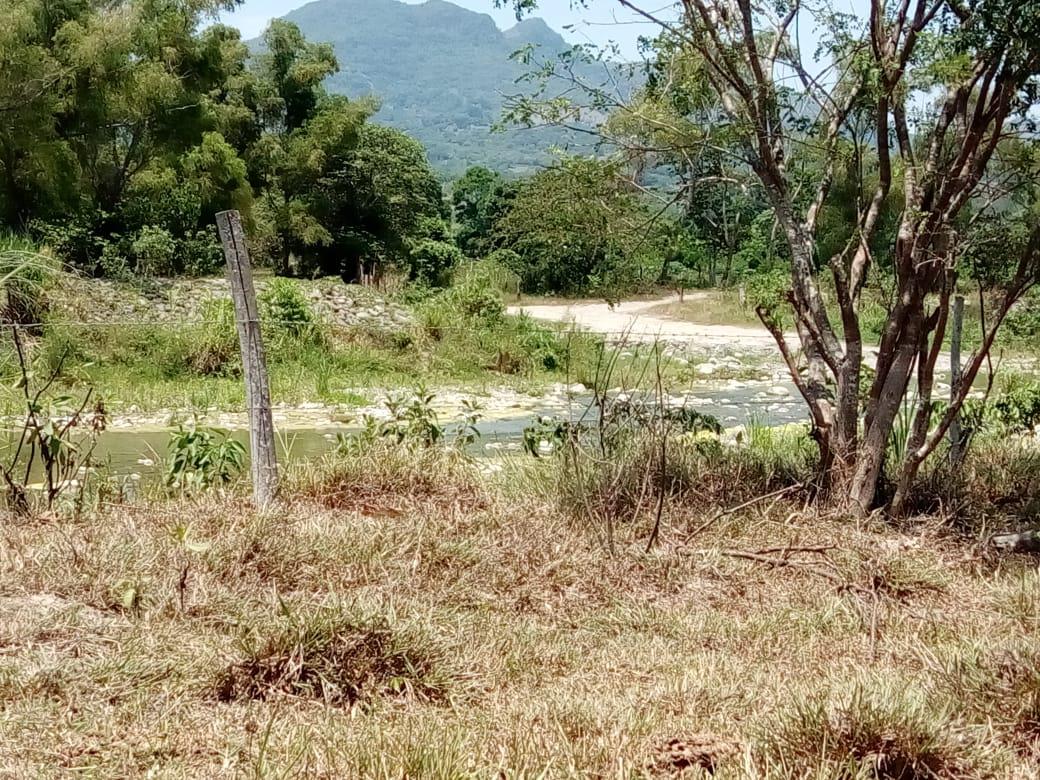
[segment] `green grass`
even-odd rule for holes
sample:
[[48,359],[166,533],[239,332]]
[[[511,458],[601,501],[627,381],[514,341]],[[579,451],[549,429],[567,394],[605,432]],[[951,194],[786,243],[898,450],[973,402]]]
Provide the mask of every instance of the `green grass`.
[[[465,313],[437,300],[421,305],[416,324],[389,329],[331,326],[319,323],[302,326],[264,326],[272,396],[276,403],[320,402],[329,405],[356,405],[364,388],[410,386],[422,382],[432,387],[484,388],[493,385],[531,391],[587,372],[586,365],[595,351],[591,338],[567,335],[527,319]],[[89,387],[116,413],[136,406],[139,411],[241,409],[244,403],[237,338],[229,302],[215,301],[203,308],[200,325],[55,324],[46,326],[30,348],[37,377],[47,376],[61,365],[60,386],[75,394]],[[12,344],[0,345],[0,376],[12,383],[18,371]],[[1,401],[9,410],[20,404],[20,391],[8,391]]]

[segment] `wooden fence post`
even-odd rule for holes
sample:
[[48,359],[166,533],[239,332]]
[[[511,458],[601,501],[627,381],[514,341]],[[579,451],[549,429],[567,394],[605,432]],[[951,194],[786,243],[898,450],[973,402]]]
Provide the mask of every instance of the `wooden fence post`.
[[[951,402],[956,398],[962,378],[961,357],[961,345],[963,329],[964,309],[965,300],[963,295],[955,295],[953,302],[950,355],[951,384]],[[959,413],[951,423],[948,431],[950,446],[950,460],[952,465],[958,465],[963,457],[963,432]]]
[[233,210],[217,213],[216,221],[227,264],[227,268],[234,304],[242,359],[250,426],[250,452],[254,502],[258,508],[267,507],[275,498],[278,487],[278,475],[269,383],[249,254],[239,212]]

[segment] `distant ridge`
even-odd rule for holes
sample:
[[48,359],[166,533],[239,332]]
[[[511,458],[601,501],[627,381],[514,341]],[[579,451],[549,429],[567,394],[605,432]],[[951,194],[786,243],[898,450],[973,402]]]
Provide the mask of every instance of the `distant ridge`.
[[374,94],[382,101],[377,120],[406,131],[423,142],[435,167],[447,177],[457,176],[471,164],[481,164],[505,172],[523,172],[546,162],[550,145],[587,151],[588,139],[556,128],[514,129],[492,134],[491,127],[501,119],[503,95],[521,90],[516,82],[528,68],[510,59],[511,54],[529,44],[537,46],[543,56],[552,56],[571,47],[562,36],[539,18],[529,18],[506,31],[500,31],[489,15],[473,12],[443,0],[432,0],[416,6],[392,0],[315,0],[284,17],[298,25],[310,41],[332,43],[343,70],[329,80],[329,90],[353,97]]

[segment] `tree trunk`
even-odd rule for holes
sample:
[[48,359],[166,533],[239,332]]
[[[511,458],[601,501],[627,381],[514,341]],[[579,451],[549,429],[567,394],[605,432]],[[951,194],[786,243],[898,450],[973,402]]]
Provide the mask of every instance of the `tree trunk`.
[[918,352],[918,340],[922,325],[923,315],[917,302],[895,349],[895,355],[884,374],[878,373],[871,394],[877,399],[872,403],[872,414],[867,425],[849,495],[852,508],[860,515],[868,514],[873,507],[880,472],[898,413],[904,401],[914,363]]

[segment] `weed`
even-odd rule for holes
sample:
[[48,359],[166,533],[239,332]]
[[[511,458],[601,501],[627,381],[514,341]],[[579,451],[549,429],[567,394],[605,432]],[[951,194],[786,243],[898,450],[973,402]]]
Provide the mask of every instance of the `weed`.
[[19,376],[12,390],[18,397],[20,424],[12,443],[10,458],[0,465],[0,475],[7,490],[7,505],[18,514],[25,514],[30,510],[29,481],[38,467],[42,472],[43,480],[41,488],[45,506],[50,510],[63,492],[74,492],[81,501],[83,495],[79,475],[86,474],[92,463],[92,455],[100,435],[105,430],[107,419],[104,406],[99,400],[88,412],[93,392],[91,388],[80,398],[55,394],[53,389],[63,370],[64,359],[59,359],[48,375],[39,380],[29,366],[20,329],[14,328],[10,332],[17,357]]
[[185,362],[191,372],[206,376],[218,376],[234,374],[240,371],[238,358],[240,349],[236,326],[234,305],[230,299],[222,298],[208,300],[202,305],[200,317],[202,321],[186,339]]
[[[439,421],[439,417],[434,405],[436,395],[421,385],[410,394],[388,395],[382,400],[387,414],[382,421],[371,415],[363,415],[361,431],[337,434],[337,449],[342,454],[360,454],[382,439],[401,446],[430,448],[443,442],[447,432]],[[477,424],[481,418],[481,405],[470,399],[463,399],[462,404],[463,417],[451,431],[450,444],[460,451],[474,444],[481,436]]]

